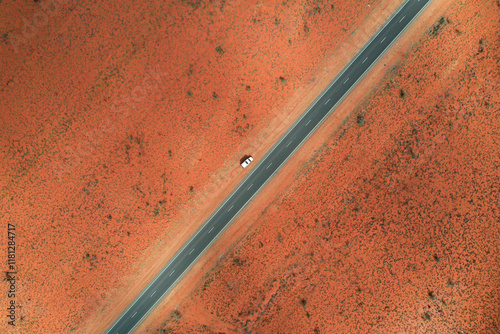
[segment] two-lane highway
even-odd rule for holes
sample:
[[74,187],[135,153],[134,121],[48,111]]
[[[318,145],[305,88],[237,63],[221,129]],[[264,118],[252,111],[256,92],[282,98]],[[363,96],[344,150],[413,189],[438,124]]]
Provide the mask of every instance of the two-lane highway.
[[247,176],[161,271],[112,325],[105,333],[114,334],[123,334],[132,332],[151,311],[177,283],[189,269],[206,250],[229,225],[261,189],[335,108],[356,85],[385,52],[432,0],[407,0],[398,9],[323,92],[259,162],[254,162],[255,166]]

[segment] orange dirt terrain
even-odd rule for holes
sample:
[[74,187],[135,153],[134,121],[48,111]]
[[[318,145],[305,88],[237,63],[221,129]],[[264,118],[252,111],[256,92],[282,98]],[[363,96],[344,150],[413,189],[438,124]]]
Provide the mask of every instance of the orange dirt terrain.
[[[2,225],[1,248],[7,250],[7,224],[15,225],[15,297],[6,297],[11,283],[6,278],[2,282],[0,333],[41,333],[100,332],[111,323],[244,176],[238,161],[245,154],[261,157],[397,7],[402,1],[377,0],[321,1],[132,1],[83,3],[71,0],[34,1],[1,3],[0,104],[1,143],[0,214]],[[15,328],[6,323],[6,306],[15,301]]]
[[454,1],[444,14],[409,47],[401,59],[389,67],[385,75],[368,96],[356,106],[344,125],[330,134],[305,163],[295,168],[294,182],[279,184],[279,195],[267,193],[269,201],[251,205],[234,224],[249,227],[242,231],[231,246],[219,245],[222,253],[185,299],[157,316],[142,332],[179,333],[251,332],[256,333],[500,333],[500,225],[499,210],[500,124],[499,120],[500,2],[491,0],[479,1]]

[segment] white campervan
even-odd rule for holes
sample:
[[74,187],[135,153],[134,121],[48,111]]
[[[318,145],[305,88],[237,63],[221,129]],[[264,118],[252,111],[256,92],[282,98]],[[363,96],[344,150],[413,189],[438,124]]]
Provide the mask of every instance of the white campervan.
[[249,156],[251,157],[249,157],[242,163],[241,164],[242,167],[245,168],[253,161],[253,157]]

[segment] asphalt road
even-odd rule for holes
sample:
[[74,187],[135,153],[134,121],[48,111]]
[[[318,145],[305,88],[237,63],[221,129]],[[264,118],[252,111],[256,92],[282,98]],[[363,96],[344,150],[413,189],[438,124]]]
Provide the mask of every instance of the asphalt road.
[[[246,177],[200,228],[112,325],[106,332],[110,334],[120,334],[131,333],[177,283],[197,260],[238,215],[261,189],[335,108],[355,86],[386,51],[432,0],[408,0],[400,6],[391,17],[313,103],[260,161],[255,161],[248,167],[253,168]],[[248,169],[241,169],[241,173],[246,173]]]

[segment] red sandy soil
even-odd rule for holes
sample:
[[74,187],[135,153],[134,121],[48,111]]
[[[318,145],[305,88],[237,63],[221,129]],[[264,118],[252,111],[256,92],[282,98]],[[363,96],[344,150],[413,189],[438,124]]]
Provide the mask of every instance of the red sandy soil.
[[[401,2],[384,0],[325,3],[320,2],[186,1],[171,3],[157,2],[81,3],[69,0],[59,0],[48,7],[38,2],[2,3],[0,73],[1,170],[0,215],[2,222],[16,225],[16,261],[18,280],[16,284],[17,326],[15,330],[0,321],[0,331],[26,333],[101,332],[128,304],[192,233],[244,176],[237,160],[246,153],[260,158]],[[7,250],[7,238],[2,233],[1,248]],[[7,291],[8,282],[3,281],[2,291]],[[2,294],[1,305],[10,301]]]
[[[226,236],[216,244],[219,254],[189,295],[174,307],[165,307],[141,332],[205,333],[228,332],[289,333],[500,333],[500,284],[499,173],[500,159],[499,124],[500,98],[498,94],[500,48],[500,4],[495,0],[474,1],[455,1],[414,44],[409,45],[403,57],[392,65],[374,90],[357,106],[341,128],[333,132],[297,169],[290,160],[289,168],[272,181],[269,188],[281,189],[278,194],[267,189],[228,231],[234,242],[228,250]],[[290,183],[283,182],[283,174],[293,174]],[[310,143],[302,148],[315,147]]]

